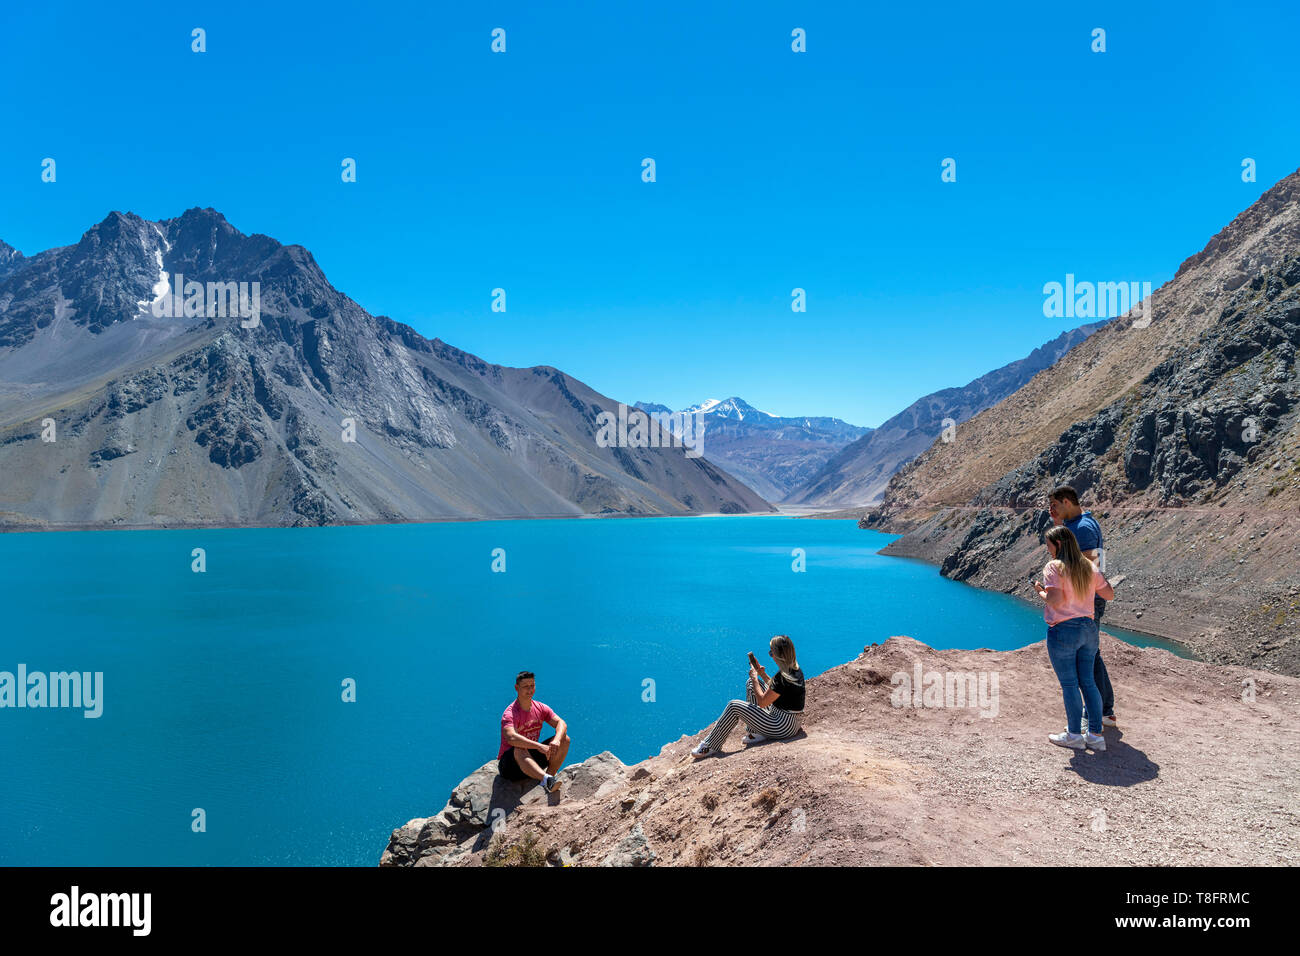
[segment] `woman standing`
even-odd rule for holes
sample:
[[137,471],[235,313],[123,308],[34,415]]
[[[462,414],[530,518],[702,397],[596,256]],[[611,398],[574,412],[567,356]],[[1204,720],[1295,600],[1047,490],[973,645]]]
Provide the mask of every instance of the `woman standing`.
[[[1094,616],[1094,594],[1111,601],[1114,591],[1093,564],[1081,552],[1072,531],[1062,525],[1050,529],[1044,538],[1051,560],[1044,566],[1042,582],[1035,580],[1032,585],[1045,603],[1045,619],[1048,626],[1047,647],[1051,663],[1061,685],[1067,719],[1066,732],[1047,736],[1055,746],[1105,751],[1101,719],[1102,709],[1101,696],[1094,679],[1094,667],[1099,648],[1099,631]],[[1086,699],[1089,727],[1081,734],[1083,703]]]
[[794,645],[787,635],[777,635],[770,640],[769,653],[779,669],[769,686],[765,669],[759,664],[750,667],[747,682],[747,701],[733,700],[729,702],[708,736],[690,753],[697,758],[716,755],[738,721],[744,720],[750,732],[742,738],[742,743],[748,745],[768,739],[786,739],[799,734],[805,701],[804,675],[797,663]]

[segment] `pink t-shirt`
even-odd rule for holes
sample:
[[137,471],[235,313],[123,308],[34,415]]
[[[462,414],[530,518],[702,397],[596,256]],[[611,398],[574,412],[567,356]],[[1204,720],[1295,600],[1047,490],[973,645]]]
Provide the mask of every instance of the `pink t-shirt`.
[[1093,587],[1088,593],[1077,596],[1073,594],[1069,577],[1061,572],[1059,563],[1051,561],[1044,567],[1042,580],[1045,588],[1057,587],[1062,590],[1066,599],[1064,603],[1054,606],[1048,603],[1045,607],[1045,620],[1049,627],[1071,618],[1085,617],[1090,619],[1094,617],[1094,594],[1104,583],[1104,577],[1094,568]]
[[498,759],[513,747],[508,741],[506,735],[507,728],[512,727],[518,733],[534,741],[538,741],[543,723],[552,723],[556,718],[554,711],[543,703],[534,699],[529,709],[524,711],[516,698],[503,712],[501,723],[502,732]]

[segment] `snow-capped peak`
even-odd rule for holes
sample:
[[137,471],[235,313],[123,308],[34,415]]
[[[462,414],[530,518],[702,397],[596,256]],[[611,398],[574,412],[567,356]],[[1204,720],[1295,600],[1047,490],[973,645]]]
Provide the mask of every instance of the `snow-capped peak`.
[[708,399],[685,410],[687,414],[704,413],[709,413],[716,407],[721,404],[721,401],[716,399]]
[[776,416],[758,409],[738,397],[734,396],[725,400],[710,399],[687,410],[687,414],[710,414],[743,422],[747,416],[756,415],[772,418]]

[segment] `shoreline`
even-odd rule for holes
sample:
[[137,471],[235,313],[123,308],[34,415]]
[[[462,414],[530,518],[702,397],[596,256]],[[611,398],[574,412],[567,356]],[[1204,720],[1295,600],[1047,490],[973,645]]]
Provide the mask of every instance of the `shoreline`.
[[209,530],[280,529],[304,528],[365,527],[377,525],[398,525],[541,520],[586,520],[680,518],[825,518],[857,520],[858,514],[810,512],[772,504],[773,511],[732,513],[716,512],[676,514],[600,513],[569,512],[548,514],[484,515],[457,515],[416,518],[380,518],[333,521],[325,524],[300,524],[227,521],[169,521],[165,523],[86,522],[54,522],[22,516],[20,521],[4,517],[16,512],[0,512],[0,534],[71,531]]
[[[1121,625],[1112,621],[1110,625],[1127,632],[1173,644],[1185,652],[1190,660],[1210,663],[1196,647],[1184,639],[1173,634],[1144,629],[1127,623]],[[851,508],[802,514],[790,514],[791,517],[815,520],[860,520],[879,505],[865,505]],[[886,549],[896,542],[892,542],[876,553],[903,560],[913,560],[934,568],[942,568],[942,562],[911,554],[886,553]],[[963,580],[955,582],[991,593],[1004,594],[1031,607],[1037,607],[1032,602],[1016,593],[993,587],[986,587]],[[897,532],[876,528],[861,529],[891,535],[898,541],[906,537],[908,532]],[[1187,626],[1183,625],[1179,629],[1185,632]],[[1188,509],[1168,509],[1184,512]],[[1018,510],[1033,510],[1027,508]]]
[[[1162,641],[1175,645],[1187,654],[1186,659],[1206,663],[1216,663],[1208,660],[1189,643],[1176,637],[1147,631],[1127,625],[1121,625],[1110,622],[1107,626],[1115,627],[1127,632]],[[1041,606],[1018,594],[991,587],[986,587],[966,581],[952,582],[992,594],[999,594],[1009,597],[1035,611],[1042,611]],[[875,553],[898,560],[913,561],[931,568],[941,568],[941,563],[917,556],[887,553],[888,548],[893,542]],[[893,535],[896,541],[903,539],[904,535],[872,529],[862,529],[878,533]],[[1136,645],[1119,637],[1115,638],[1131,646],[1144,647],[1148,645]]]
[[7,523],[0,519],[0,534],[78,531],[261,530],[305,529],[458,523],[483,523],[507,521],[660,519],[798,517],[775,512],[715,513],[694,514],[572,513],[485,516],[449,516],[441,517],[336,521],[325,524],[273,524],[226,522],[175,522],[152,524],[85,522],[53,523],[33,520],[27,523]]
[[[1295,552],[1290,542],[1300,523],[1287,509],[1229,508],[1146,508],[1097,504],[1091,509],[1101,521],[1122,516],[1107,536],[1108,573],[1125,577],[1104,619],[1105,624],[1176,644],[1209,663],[1233,664],[1300,677],[1300,644],[1293,631],[1300,612],[1300,583],[1282,573]],[[1006,594],[1019,594],[1028,575],[1041,569],[1041,509],[1023,508],[973,507],[906,508],[887,516],[871,511],[859,527],[899,536],[882,550],[885,555],[911,558],[939,568],[951,580]]]

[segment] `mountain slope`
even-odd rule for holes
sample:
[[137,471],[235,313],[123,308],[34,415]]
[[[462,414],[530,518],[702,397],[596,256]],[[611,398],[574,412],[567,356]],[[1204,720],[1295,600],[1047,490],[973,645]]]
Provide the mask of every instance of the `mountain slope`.
[[1023,577],[1043,563],[1038,534],[1045,526],[1044,495],[1056,483],[1073,483],[1102,520],[1109,571],[1127,575],[1106,620],[1184,641],[1210,659],[1300,673],[1300,573],[1300,383],[1294,357],[1300,342],[1300,171],[1279,182],[1179,268],[1175,278],[1155,292],[1149,327],[1125,317],[1107,325],[1009,398],[971,419],[952,443],[937,443],[896,475],[868,525],[908,534],[887,550],[937,562],[950,577],[1023,595]]
[[[307,250],[258,235],[244,236],[213,210],[191,209],[180,217],[156,223],[114,212],[74,245],[34,255],[0,280],[0,519],[15,525],[307,524],[481,516],[771,511],[757,495],[705,460],[686,458],[682,448],[603,448],[597,442],[597,415],[618,405],[554,368],[511,369],[493,365],[382,316],[373,316],[331,286]],[[260,282],[260,323],[246,330],[238,316],[156,318],[154,301],[167,313],[171,298],[159,281],[177,273],[199,283]],[[55,441],[42,441],[44,420],[55,423]]]
[[1060,357],[1106,323],[1098,322],[1076,328],[1033,350],[1028,356],[986,374],[959,388],[949,388],[924,396],[868,434],[844,448],[789,498],[794,503],[836,508],[872,503],[880,498],[892,475],[937,440],[943,431],[945,418],[959,425],[1018,389],[1038,372],[1053,365]]
[[[703,454],[770,501],[782,501],[847,444],[871,431],[832,417],[780,417],[758,410],[737,396],[720,401],[712,399],[686,409],[686,413],[700,412],[703,416],[704,430]],[[650,412],[669,412],[667,406],[638,402],[637,407]]]

